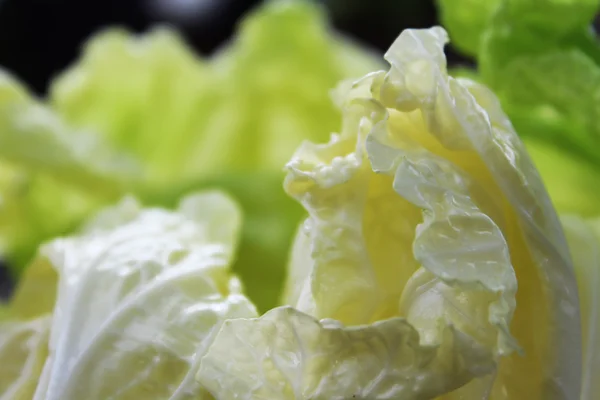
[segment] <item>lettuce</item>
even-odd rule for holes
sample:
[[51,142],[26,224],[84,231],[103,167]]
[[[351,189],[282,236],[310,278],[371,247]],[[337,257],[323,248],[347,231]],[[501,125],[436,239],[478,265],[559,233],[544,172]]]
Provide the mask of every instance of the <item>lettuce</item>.
[[[145,207],[129,196],[87,220],[78,233],[43,245],[9,307],[9,319],[1,321],[0,332],[12,346],[0,348],[0,375],[0,386],[15,399],[49,400],[146,398],[151,399],[426,399],[502,398],[519,399],[578,399],[582,376],[588,384],[582,391],[591,391],[593,382],[581,370],[582,362],[595,362],[593,355],[582,360],[581,325],[588,350],[595,345],[595,322],[586,314],[595,304],[584,291],[578,297],[577,278],[561,226],[537,172],[492,92],[472,80],[448,76],[443,49],[448,36],[441,27],[404,31],[385,54],[390,70],[373,72],[356,81],[344,81],[335,92],[335,102],[342,111],[342,128],[325,143],[304,142],[286,166],[285,192],[302,204],[309,215],[297,230],[281,303],[260,316],[232,269],[242,225],[242,212],[233,199],[218,191],[203,191],[183,198],[175,211]],[[37,289],[44,295],[36,306],[22,303]],[[589,254],[583,251],[574,259],[578,263]],[[585,313],[581,321],[579,300]]]
[[[26,317],[22,312],[5,323],[0,332],[7,337],[0,352],[4,364],[12,367],[0,371],[1,393],[11,399],[94,399],[147,397],[147,388],[152,385],[154,398],[161,399],[192,395],[196,398],[208,398],[206,392],[195,383],[193,378],[203,351],[225,319],[256,316],[256,309],[241,293],[240,281],[228,272],[242,222],[237,204],[219,192],[205,192],[184,197],[176,213],[155,209],[142,209],[135,200],[127,198],[117,205],[103,211],[87,223],[83,233],[74,237],[57,239],[40,248],[38,271],[53,270],[57,278],[37,281],[39,287],[56,288],[56,302],[49,308],[53,316],[50,324],[45,310],[31,311]],[[24,279],[21,289],[34,286],[34,279]],[[18,296],[11,305],[13,313],[18,311]]]
[[98,34],[87,44],[79,61],[55,79],[50,89],[49,102],[72,125],[96,130],[120,148],[128,150],[145,163],[148,178],[160,184],[168,184],[176,177],[182,183],[229,171],[280,170],[301,140],[323,138],[336,128],[339,114],[326,93],[341,79],[358,77],[375,68],[377,62],[358,52],[341,38],[333,37],[327,30],[324,17],[319,11],[305,2],[294,3],[273,3],[245,18],[234,41],[208,60],[197,59],[178,34],[165,28],[158,28],[142,36],[134,36],[125,31],[112,29]]
[[[264,281],[274,263],[254,250],[296,224],[297,213],[280,220],[266,214],[291,210],[276,198],[277,159],[284,155],[269,147],[269,133],[294,132],[285,121],[244,109],[255,104],[251,95],[270,88],[286,89],[278,69],[302,73],[284,57],[265,57],[278,67],[263,76],[270,64],[262,60],[245,83],[236,81],[253,62],[243,49],[251,43],[276,43],[266,22],[247,22],[247,39],[222,51],[195,81],[196,59],[180,71],[192,90],[173,72],[166,81],[150,79],[145,72],[169,70],[169,61],[185,59],[174,36],[163,30],[131,45],[127,35],[114,31],[92,46],[80,65],[58,80],[45,111],[56,123],[12,134],[12,113],[7,113],[6,141],[20,168],[69,184],[99,200],[85,212],[90,213],[128,190],[142,198],[124,196],[119,204],[95,212],[71,234],[41,245],[0,322],[0,397],[19,400],[146,399],[426,399],[504,398],[517,399],[575,399],[595,393],[596,341],[597,221],[563,220],[566,236],[536,168],[497,99],[487,87],[471,79],[449,76],[443,49],[449,38],[443,27],[404,31],[385,54],[389,67],[340,84],[333,94],[332,113],[341,112],[342,127],[325,142],[320,141],[325,118],[310,121],[311,131],[286,165],[285,192],[309,214],[297,229],[285,280],[273,291],[264,289],[278,280]],[[155,116],[173,102],[167,92],[174,89],[175,97],[204,96],[215,81],[233,94],[224,123],[233,123],[238,112],[256,144],[232,128],[191,135],[181,119],[164,120]],[[312,10],[285,4],[270,7],[273,25],[280,26],[287,54],[296,23],[309,29],[302,38],[323,39],[299,10]],[[221,131],[226,144],[247,143],[248,159],[222,157],[201,169],[201,153],[221,140]],[[245,203],[243,208],[221,191],[202,191],[184,197],[172,211],[142,203],[168,204],[189,188],[219,185]],[[123,80],[104,71],[142,61],[148,70]],[[135,176],[122,187],[122,168],[104,169],[123,154]],[[81,147],[64,136],[90,130],[99,146]],[[39,135],[52,154],[35,153],[26,144],[26,134]],[[122,105],[115,101],[118,88],[132,86]],[[344,60],[349,48],[337,42],[336,60]],[[224,99],[212,92],[210,106],[221,107]],[[105,43],[118,62],[102,56]],[[182,146],[166,137],[192,140]],[[310,88],[310,78],[293,89]],[[221,79],[215,71],[236,71]],[[98,193],[84,189],[92,181]],[[98,150],[101,158],[80,149]],[[149,110],[148,121],[136,118]],[[92,85],[100,74],[103,85]],[[25,104],[39,104],[27,96]],[[283,289],[279,303],[272,300]]]
[[[0,385],[15,398],[41,400],[155,398],[237,398],[248,399],[339,398],[385,399],[538,398],[579,398],[582,362],[577,284],[563,231],[537,173],[492,92],[471,80],[448,77],[443,51],[447,32],[439,28],[404,31],[385,55],[390,70],[374,72],[357,81],[341,83],[334,97],[343,112],[342,129],[325,144],[303,143],[287,165],[284,190],[303,205],[309,215],[297,232],[281,305],[260,316],[231,269],[243,221],[238,205],[222,192],[206,191],[185,197],[175,211],[143,207],[129,197],[89,219],[76,235],[56,239],[42,246],[14,298],[0,330],[10,346],[0,347],[1,364]],[[588,313],[595,303],[582,292],[584,343],[591,350],[595,344],[595,323]],[[35,306],[25,302],[37,288],[43,295]],[[589,253],[581,251],[574,260],[578,263]],[[586,366],[596,360],[586,356]]]
[[[561,212],[592,216],[600,214],[597,191],[593,189],[598,178],[597,170],[600,166],[600,154],[596,150],[600,133],[596,124],[600,111],[600,98],[597,88],[600,83],[600,49],[598,39],[591,25],[600,3],[596,0],[502,0],[489,2],[468,0],[450,1],[439,0],[439,5],[444,25],[448,28],[458,47],[475,56],[478,63],[479,80],[494,90],[515,127],[527,145],[540,171],[557,209]],[[550,163],[548,153],[558,157]],[[565,163],[569,172],[562,170]]]
[[487,27],[490,19],[496,9],[501,4],[502,0],[459,0],[459,2],[452,0],[438,0],[440,18],[452,36],[452,45],[464,53],[470,56],[477,55],[480,45],[481,38]]
[[227,190],[240,201],[247,219],[240,255],[234,268],[249,285],[250,295],[264,311],[277,302],[290,240],[302,212],[281,190],[282,167],[303,139],[322,140],[338,126],[339,111],[330,100],[328,92],[341,79],[357,77],[379,67],[378,59],[344,39],[330,32],[323,12],[307,2],[271,2],[244,18],[235,39],[209,60],[196,59],[175,32],[162,28],[139,37],[115,29],[99,34],[88,43],[79,62],[56,78],[50,90],[49,103],[72,125],[98,131],[112,144],[133,154],[143,165],[149,186],[141,198],[150,204],[171,205],[187,191],[205,187],[219,187]]
[[[321,10],[307,2],[270,2],[244,19],[234,40],[209,59],[197,58],[176,32],[167,28],[156,28],[142,35],[134,35],[122,29],[112,28],[94,35],[85,46],[81,58],[53,81],[45,103],[27,100],[45,111],[18,115],[11,111],[20,104],[23,89],[15,80],[5,81],[5,95],[0,93],[6,112],[0,115],[0,191],[3,200],[0,212],[0,238],[4,253],[18,270],[28,263],[39,243],[58,235],[74,232],[84,218],[126,194],[133,194],[144,204],[171,207],[187,192],[209,187],[219,187],[228,191],[240,201],[247,218],[236,269],[245,280],[255,280],[249,291],[261,309],[267,309],[276,303],[281,285],[288,246],[302,211],[281,189],[282,167],[303,139],[322,140],[336,128],[340,113],[327,94],[340,79],[357,77],[379,67],[379,60],[349,41],[330,32]],[[132,166],[114,163],[121,155],[131,160]],[[79,140],[73,132],[86,132],[86,138]],[[4,140],[10,140],[19,148],[4,146]],[[28,134],[10,135],[26,127]],[[60,143],[50,142],[61,135]],[[41,140],[52,131],[54,136]],[[59,159],[63,164],[53,167]]]
[[202,362],[196,378],[217,397],[253,399],[264,398],[366,398],[396,399],[429,398],[579,398],[581,357],[577,288],[573,268],[561,227],[537,172],[493,94],[476,82],[447,76],[443,46],[447,39],[443,28],[404,31],[386,54],[391,70],[371,73],[363,79],[340,87],[337,100],[344,108],[343,129],[326,144],[304,143],[288,165],[285,189],[307,209],[309,216],[300,228],[294,245],[283,303],[293,307],[276,308],[258,319],[227,320]]

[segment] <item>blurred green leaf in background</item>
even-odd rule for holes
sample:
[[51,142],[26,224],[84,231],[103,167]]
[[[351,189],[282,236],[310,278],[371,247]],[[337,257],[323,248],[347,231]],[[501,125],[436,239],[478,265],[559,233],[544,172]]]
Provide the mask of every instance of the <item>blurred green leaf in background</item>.
[[331,32],[322,9],[310,3],[300,2],[269,2],[244,18],[233,41],[207,60],[196,57],[174,30],[161,27],[137,36],[116,27],[97,34],[86,44],[80,59],[53,81],[45,102],[37,100],[15,79],[5,72],[0,89],[0,216],[0,245],[16,273],[23,267],[43,240],[75,230],[86,215],[130,192],[146,204],[171,206],[187,191],[216,186],[228,190],[243,206],[245,218],[239,259],[234,268],[248,286],[248,294],[262,310],[276,304],[282,284],[289,243],[303,212],[282,190],[283,166],[303,139],[325,141],[336,128],[341,114],[331,103],[328,92],[341,80],[356,77],[379,68],[379,60],[366,50]]

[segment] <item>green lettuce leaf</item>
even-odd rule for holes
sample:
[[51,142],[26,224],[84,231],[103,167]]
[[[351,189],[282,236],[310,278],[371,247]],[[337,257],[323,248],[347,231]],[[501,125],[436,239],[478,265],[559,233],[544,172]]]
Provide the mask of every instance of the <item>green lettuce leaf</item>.
[[502,0],[437,0],[441,20],[450,33],[453,46],[468,55],[473,56],[477,55],[482,35],[485,31],[490,19],[494,13],[497,7],[501,4]]
[[0,72],[0,250],[16,266],[26,262],[41,240],[68,231],[98,206],[114,201],[124,190],[138,179],[140,173],[134,161],[128,156],[112,148],[99,137],[91,132],[73,129],[51,110],[33,97],[26,88],[10,75]]
[[503,72],[503,80],[496,85],[496,91],[504,103],[505,110],[511,114],[513,123],[523,131],[523,136],[543,139],[600,166],[600,154],[596,149],[600,141],[600,129],[595,122],[600,116],[600,93],[597,89],[600,85],[600,67],[578,50],[547,53],[543,55],[527,57],[523,56],[511,63]]
[[600,174],[597,166],[574,151],[566,151],[565,148],[542,140],[530,138],[524,138],[527,149],[541,175],[556,209],[564,213],[571,213],[589,217],[598,215],[600,204],[600,193],[597,189],[600,185]]
[[110,30],[95,37],[88,43],[79,62],[56,79],[51,88],[50,102],[71,124],[100,132],[117,147],[128,150],[142,161],[150,186],[142,198],[179,198],[183,188],[220,187],[230,191],[242,203],[249,226],[244,228],[241,252],[234,268],[248,284],[250,296],[263,311],[275,305],[279,296],[288,246],[302,212],[281,190],[282,167],[303,139],[323,140],[336,128],[340,114],[327,93],[342,79],[360,76],[379,67],[378,59],[330,31],[321,10],[307,2],[270,2],[243,20],[234,40],[209,60],[195,58],[177,34],[167,29],[159,29],[138,37],[121,30]]
[[[379,68],[380,61],[366,50],[332,32],[321,9],[307,1],[289,2],[271,1],[244,18],[233,40],[210,58],[197,58],[177,32],[167,28],[156,28],[145,34],[135,35],[123,29],[111,28],[92,37],[82,50],[81,58],[52,82],[46,104],[71,128],[96,133],[100,140],[128,155],[138,163],[141,179],[118,194],[132,193],[145,204],[172,207],[180,196],[192,190],[214,187],[226,189],[239,200],[247,217],[239,256],[234,268],[249,284],[250,295],[264,311],[277,304],[289,245],[302,211],[282,190],[283,166],[303,139],[324,140],[337,126],[341,111],[330,100],[329,92],[341,79],[354,78]],[[69,199],[53,200],[52,190],[44,179],[26,199],[17,196],[5,222],[0,219],[0,237],[8,236],[16,243],[5,251],[12,256],[14,247],[22,248],[15,264],[24,265],[33,254],[35,245],[59,234],[73,231],[88,213],[107,203]],[[0,180],[14,181],[9,190],[21,191],[19,171],[8,169],[6,179],[0,163]],[[54,221],[56,208],[64,210],[66,221]],[[35,153],[26,142],[24,148],[33,159]],[[60,207],[68,201],[74,206]],[[16,235],[17,228],[25,230]],[[17,124],[13,118],[8,124]]]
[[600,179],[600,154],[597,150],[600,143],[600,131],[596,122],[600,116],[600,93],[597,89],[600,85],[600,66],[579,50],[562,50],[534,56],[521,56],[506,67],[502,73],[503,77],[495,86],[496,91],[516,128],[524,138],[556,206],[560,212],[575,213],[582,215],[599,215],[600,209],[595,183]]
[[501,65],[507,65],[512,58],[522,55],[542,54],[547,51],[561,47],[579,46],[597,54],[589,28],[600,6],[598,0],[494,0],[490,1],[478,0],[438,0],[441,20],[448,29],[455,46],[469,55],[477,57],[480,62],[485,63],[484,69],[489,67],[490,73],[503,71]]
[[337,126],[339,112],[331,102],[328,92],[341,79],[360,76],[378,67],[377,60],[331,33],[321,10],[305,2],[272,2],[244,18],[233,41],[208,60],[196,58],[178,34],[165,28],[159,28],[141,36],[136,36],[122,30],[109,30],[94,37],[85,47],[81,59],[53,81],[49,101],[59,113],[76,126],[97,130],[120,148],[128,150],[144,161],[149,178],[163,184],[172,180],[187,181],[230,171],[243,171],[265,169],[279,171],[303,139],[325,139]]

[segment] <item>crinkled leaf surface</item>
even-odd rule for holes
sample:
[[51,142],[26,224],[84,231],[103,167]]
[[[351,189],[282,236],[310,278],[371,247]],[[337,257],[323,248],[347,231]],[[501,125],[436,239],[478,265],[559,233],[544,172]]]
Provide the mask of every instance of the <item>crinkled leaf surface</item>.
[[43,247],[40,254],[58,271],[59,281],[48,346],[48,357],[35,393],[35,399],[128,399],[135,398],[176,399],[211,398],[193,378],[203,354],[225,318],[256,317],[254,306],[242,295],[240,282],[228,272],[241,222],[237,206],[226,196],[218,192],[204,192],[183,199],[176,213],[158,209],[141,209],[133,199],[126,199],[116,207],[104,211],[88,224],[81,235],[53,241]]
[[379,322],[366,327],[347,328],[332,320],[317,321],[308,315],[289,307],[281,307],[270,311],[259,319],[242,319],[226,321],[202,362],[197,378],[219,399],[401,399],[432,398],[442,392],[443,388],[457,387],[475,370],[481,373],[492,370],[493,366],[485,347],[473,347],[469,340],[447,327],[441,343],[436,346],[420,345],[418,332],[406,321],[398,318]]
[[[442,49],[447,37],[441,28],[428,30],[404,32],[385,55],[391,66],[389,72],[376,72],[350,86],[344,84],[338,93],[345,110],[343,130],[326,144],[305,144],[289,164],[286,191],[303,203],[309,214],[293,250],[285,302],[318,319],[332,318],[359,331],[381,320],[400,318],[414,329],[422,346],[441,346],[449,331],[453,341],[466,340],[472,348],[484,348],[485,353],[464,353],[461,365],[444,371],[447,377],[434,389],[439,396],[459,387],[449,398],[488,392],[493,399],[542,398],[578,398],[581,354],[577,288],[567,245],[557,218],[539,176],[492,92],[473,81],[448,77]],[[240,384],[237,394],[256,393],[258,399],[263,386],[283,385],[276,374],[265,373],[261,386],[256,379]],[[413,381],[406,384],[413,389],[397,397],[386,392],[370,392],[367,398],[417,398],[427,392]],[[226,372],[223,382],[237,375],[229,364],[215,359],[205,368]],[[435,360],[413,379],[427,379],[437,373]],[[254,350],[256,354],[272,354],[277,345],[271,342],[269,349]],[[495,376],[486,368],[472,368],[468,366],[492,365]],[[292,393],[301,393],[303,386],[299,384]],[[238,321],[230,321],[232,331]]]

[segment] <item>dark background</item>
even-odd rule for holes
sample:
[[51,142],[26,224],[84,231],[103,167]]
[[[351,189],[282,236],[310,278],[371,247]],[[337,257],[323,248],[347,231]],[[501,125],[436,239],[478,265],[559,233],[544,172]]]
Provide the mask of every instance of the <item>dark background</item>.
[[[51,78],[74,61],[85,40],[101,28],[117,25],[125,26],[134,31],[141,32],[158,23],[169,23],[182,31],[189,44],[200,54],[208,55],[231,36],[240,17],[246,12],[259,4],[260,0],[0,0],[0,66],[12,72],[39,94],[43,95]],[[327,10],[334,27],[357,40],[382,51],[386,50],[403,29],[428,27],[439,23],[434,0],[318,0]],[[8,296],[11,286],[7,272],[0,260],[0,298]],[[450,63],[465,62],[449,48],[448,55]]]

